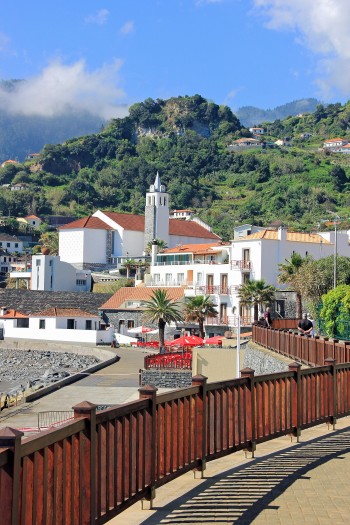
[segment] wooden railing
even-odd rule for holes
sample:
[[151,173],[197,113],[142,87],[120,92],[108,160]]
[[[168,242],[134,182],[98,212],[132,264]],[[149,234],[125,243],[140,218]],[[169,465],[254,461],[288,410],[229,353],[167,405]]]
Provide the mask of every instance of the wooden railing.
[[[316,340],[314,352],[305,356],[313,360],[322,347],[324,366],[302,370],[300,363],[292,363],[287,372],[258,376],[250,369],[241,370],[241,378],[208,384],[203,376],[194,376],[192,386],[156,396],[157,389],[150,386],[141,388],[139,400],[96,413],[96,405],[84,402],[74,407],[74,420],[35,436],[23,439],[23,433],[8,427],[0,431],[0,477],[1,525],[67,524],[103,524],[138,500],[154,501],[155,488],[190,470],[202,475],[206,462],[241,449],[254,451],[257,444],[276,437],[289,434],[299,436],[302,429],[324,422],[334,424],[337,418],[350,414],[350,363],[337,364],[333,357],[345,351],[346,346],[336,342]],[[283,352],[283,345],[287,345],[288,356],[294,351],[302,356],[310,339],[279,330],[272,330],[253,326],[253,337],[255,341]]]
[[325,365],[326,359],[331,358],[335,359],[338,364],[350,362],[350,341],[342,341],[316,336],[314,337],[302,335],[287,329],[268,329],[253,325],[252,330],[252,337],[253,341],[269,349],[311,366]]

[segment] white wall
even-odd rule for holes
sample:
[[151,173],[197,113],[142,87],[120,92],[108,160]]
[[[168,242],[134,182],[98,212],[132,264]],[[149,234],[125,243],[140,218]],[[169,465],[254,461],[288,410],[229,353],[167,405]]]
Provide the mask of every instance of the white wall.
[[59,230],[59,254],[62,261],[70,263],[82,263],[84,260],[84,232],[82,229],[78,230],[67,229]]
[[16,338],[20,339],[64,342],[83,343],[97,344],[102,343],[110,343],[112,340],[113,329],[111,326],[106,330],[85,330],[85,322],[86,318],[77,318],[77,329],[56,328],[56,319],[60,321],[59,324],[66,326],[67,318],[45,318],[46,324],[45,329],[39,329],[39,320],[44,318],[29,318],[29,328],[16,328],[16,320],[10,319],[2,319],[4,330],[4,338]]
[[126,256],[127,252],[129,257],[140,257],[144,250],[144,233],[139,231],[124,230],[124,236],[123,240],[122,253],[121,255]]

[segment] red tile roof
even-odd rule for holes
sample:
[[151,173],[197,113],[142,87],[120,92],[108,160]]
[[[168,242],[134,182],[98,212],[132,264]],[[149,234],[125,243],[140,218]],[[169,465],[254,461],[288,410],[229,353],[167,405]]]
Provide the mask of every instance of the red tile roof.
[[59,230],[68,229],[79,229],[86,228],[90,229],[113,230],[113,228],[107,224],[97,217],[91,216],[79,219],[59,227]]
[[220,237],[197,223],[193,221],[186,221],[179,219],[169,219],[169,234],[172,235],[191,237],[207,239],[215,239],[219,241]]
[[38,216],[34,215],[29,215],[24,218],[26,219],[37,219],[41,220]]
[[144,231],[145,220],[144,216],[132,214],[127,214],[115,212],[104,212],[103,213],[118,224],[123,228],[127,230],[138,231]]
[[203,254],[215,254],[219,251],[212,249],[215,248],[220,248],[226,246],[230,246],[230,243],[226,243],[216,242],[218,243],[202,244],[184,244],[184,245],[166,249],[161,252],[161,255],[172,254],[174,253],[179,254],[184,253]]
[[16,310],[12,309],[8,309],[5,314],[0,316],[0,318],[8,319],[19,318],[28,318],[28,315],[23,314],[20,312]]
[[[287,232],[286,236],[286,240],[292,242],[315,243],[332,244],[324,238],[318,234],[307,233],[299,232]],[[254,240],[260,239],[273,240],[278,240],[278,232],[276,231],[264,229],[247,236],[235,240],[235,242]]]
[[161,287],[123,287],[118,290],[108,301],[101,306],[101,309],[126,309],[121,306],[127,301],[146,301],[150,300],[152,296],[154,291],[158,289],[164,290],[167,292],[168,298],[174,301],[177,301],[184,297],[184,292],[183,288],[179,287],[173,287],[169,288]]
[[[207,239],[220,239],[220,237],[193,221],[184,221],[180,219],[169,219],[169,234],[171,235],[191,237]],[[122,227],[127,230],[138,231],[144,231],[145,220],[144,216],[138,215],[120,213],[107,211],[103,213]],[[68,229],[77,229],[86,228],[112,230],[114,229],[97,217],[89,216],[69,223],[60,227],[59,230]]]
[[82,310],[78,308],[59,308],[53,307],[37,313],[32,314],[31,317],[80,317],[95,318],[99,318],[99,316]]

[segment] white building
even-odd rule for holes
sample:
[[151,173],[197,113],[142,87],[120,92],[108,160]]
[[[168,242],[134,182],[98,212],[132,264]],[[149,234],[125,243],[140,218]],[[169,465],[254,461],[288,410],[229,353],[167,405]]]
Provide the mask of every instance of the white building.
[[347,141],[341,138],[332,138],[334,139],[329,139],[325,141],[324,140],[323,147],[325,149],[331,149],[331,150],[335,149],[340,148],[348,143]]
[[41,254],[32,256],[31,266],[30,270],[24,271],[11,271],[10,278],[16,280],[16,289],[21,280],[26,281],[28,289],[34,290],[51,291],[75,291],[90,292],[92,283],[91,270],[82,270],[76,269],[73,265],[61,261],[59,256],[45,255]]
[[263,135],[264,133],[264,128],[260,127],[250,127],[249,130],[252,134],[257,135]]
[[[251,308],[239,306],[238,293],[239,287],[248,280],[257,280],[264,279],[266,283],[282,288],[278,282],[279,264],[290,258],[293,253],[298,253],[304,257],[310,255],[316,260],[334,254],[334,232],[326,232],[315,234],[289,232],[281,226],[277,231],[260,228],[253,233],[244,237],[239,237],[240,232],[238,227],[237,235],[231,244],[215,243],[199,245],[186,245],[166,250],[157,256],[150,268],[150,275],[145,277],[145,284],[155,286],[182,286],[186,297],[197,295],[211,295],[220,313],[217,322],[223,331],[237,325],[238,308],[240,308],[240,316],[245,324],[251,323]],[[347,231],[337,233],[337,253],[341,255],[350,256]],[[241,231],[252,229],[252,225],[243,225]],[[208,319],[207,327],[213,322]]]
[[23,253],[23,241],[21,241],[18,237],[9,235],[9,234],[4,233],[0,233],[0,248],[4,249],[7,251],[11,253]]
[[65,225],[59,228],[59,253],[61,260],[82,269],[91,268],[103,268],[109,265],[119,265],[126,259],[134,258],[141,259],[145,254],[145,246],[149,240],[157,238],[165,241],[170,248],[179,244],[211,242],[219,240],[218,236],[212,232],[211,228],[202,221],[195,219],[189,220],[175,219],[169,217],[169,198],[157,174],[155,182],[151,187],[146,197],[145,216],[97,210],[93,215]]
[[106,328],[102,327],[100,317],[84,311],[78,308],[50,308],[40,312],[32,314],[24,314],[16,310],[2,307],[0,310],[0,325],[3,330],[4,338],[26,339],[27,340],[32,339],[40,341],[55,341],[62,342],[95,344],[109,343],[112,341],[113,331],[112,327]]

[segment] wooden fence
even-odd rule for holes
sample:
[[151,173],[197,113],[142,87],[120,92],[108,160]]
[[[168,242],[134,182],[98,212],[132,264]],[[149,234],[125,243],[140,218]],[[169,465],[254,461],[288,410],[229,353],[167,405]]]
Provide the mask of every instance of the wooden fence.
[[[132,504],[142,499],[152,502],[157,487],[190,470],[202,474],[208,461],[242,449],[253,451],[258,443],[283,435],[299,435],[302,429],[324,422],[335,423],[336,418],[350,414],[350,363],[336,364],[333,357],[324,360],[324,365],[302,371],[300,363],[293,363],[287,372],[258,376],[250,369],[241,370],[241,378],[208,384],[203,376],[193,377],[192,387],[157,395],[157,389],[150,386],[141,388],[139,400],[96,413],[96,405],[84,402],[74,407],[74,420],[59,427],[25,439],[19,431],[9,428],[0,430],[0,477],[1,525],[42,525],[103,524]],[[301,349],[288,332],[254,327],[253,338],[266,346],[280,346],[289,343],[289,351]],[[325,346],[324,352],[336,347],[337,343],[331,342]]]
[[334,358],[338,364],[350,362],[350,341],[340,341],[337,339],[332,339],[317,336],[313,337],[299,334],[287,329],[268,329],[253,325],[252,330],[252,337],[253,341],[276,352],[311,366],[324,365],[327,358]]

